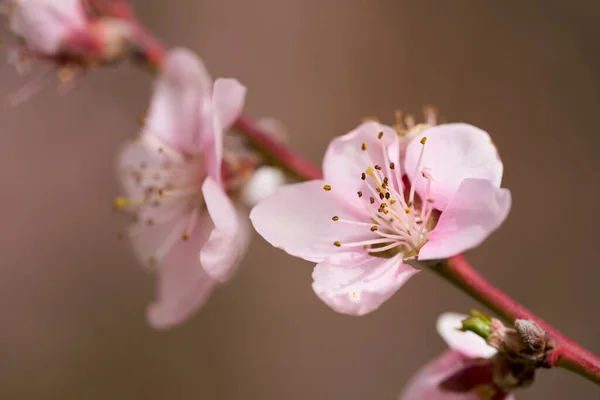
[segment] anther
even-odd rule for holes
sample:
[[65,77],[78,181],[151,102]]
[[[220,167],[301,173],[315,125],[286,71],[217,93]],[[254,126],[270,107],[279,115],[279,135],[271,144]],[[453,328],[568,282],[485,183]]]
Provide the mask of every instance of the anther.
[[395,169],[395,165],[394,162],[391,162],[389,166],[391,170]]
[[333,216],[332,219],[334,221],[338,221],[339,219],[339,217],[337,216]]
[[361,149],[364,151],[368,150],[367,149],[367,144],[363,142],[361,146]]
[[144,125],[146,124],[146,116],[144,114],[140,114],[139,116],[138,114],[138,120],[139,124],[143,126]]
[[164,193],[163,189],[158,189],[157,194],[159,197],[162,197]]
[[114,208],[119,210],[127,207],[130,203],[126,198],[122,197],[116,197],[114,201]]
[[339,241],[335,241],[333,244],[337,247],[341,247],[341,242]]
[[406,214],[411,214],[411,209],[408,207],[406,208],[405,209]]
[[373,197],[370,197],[370,203],[373,204],[374,204],[375,200]]
[[385,197],[386,199],[390,199],[391,196],[389,192],[386,192]]
[[370,229],[372,232],[377,231],[378,227],[375,225],[370,228]]
[[190,234],[186,232],[185,231],[182,235],[182,239],[183,241],[187,241],[190,237]]
[[326,191],[331,191],[331,189],[332,189],[330,185],[327,184],[323,186],[323,189]]
[[155,223],[153,219],[151,218],[150,218],[146,220],[146,225],[150,227],[154,225]]
[[148,263],[152,266],[156,265],[158,262],[157,258],[153,256],[150,256],[148,259]]
[[390,202],[390,204],[395,204],[396,202],[396,200],[395,199],[391,199]]
[[362,191],[358,191],[357,194],[359,198],[361,198],[363,194]]
[[378,165],[376,165],[373,167],[377,170],[382,170],[382,167]]
[[383,193],[379,193],[379,196],[382,201],[385,197]]
[[384,133],[383,132],[379,132],[378,135],[378,139],[382,139]]
[[420,141],[421,144],[424,145],[425,145],[425,144],[427,141],[427,137],[423,137]]
[[361,179],[364,180],[366,179],[366,174],[363,172],[361,175]]
[[75,74],[72,68],[68,67],[63,67],[59,69],[58,75],[61,82],[64,83],[71,81],[75,76]]

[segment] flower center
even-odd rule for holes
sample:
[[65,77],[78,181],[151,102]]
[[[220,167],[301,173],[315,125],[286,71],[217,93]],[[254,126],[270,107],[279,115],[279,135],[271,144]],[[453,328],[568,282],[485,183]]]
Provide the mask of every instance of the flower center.
[[[371,238],[363,241],[346,243],[337,241],[333,244],[338,247],[362,247],[369,253],[375,256],[390,257],[400,254],[406,259],[415,257],[421,248],[427,241],[428,234],[436,223],[438,215],[429,196],[432,178],[427,169],[422,169],[422,161],[426,140],[425,136],[421,141],[422,146],[418,163],[410,178],[411,183],[418,179],[426,179],[426,186],[424,199],[416,194],[414,184],[410,185],[403,180],[403,175],[408,175],[408,171],[401,171],[401,166],[389,160],[386,146],[381,146],[383,153],[384,166],[374,164],[368,152],[366,143],[361,143],[361,149],[367,159],[369,167],[361,174],[360,178],[363,182],[364,189],[357,193],[361,204],[370,219],[361,221],[342,219],[338,216],[331,218],[336,222],[362,226],[369,229]],[[384,132],[378,132],[378,139],[382,139]],[[324,190],[331,190],[330,185],[325,185]]]
[[139,165],[128,165],[123,171],[123,180],[133,186],[131,192],[139,193],[139,197],[116,197],[114,204],[115,208],[119,210],[127,209],[134,212],[136,222],[128,228],[127,233],[130,237],[141,234],[151,228],[172,223],[173,226],[153,255],[147,260],[152,266],[163,258],[178,240],[188,240],[198,221],[200,214],[205,206],[204,200],[201,189],[202,182],[206,176],[202,154],[185,154],[167,145],[159,139],[151,135],[143,135],[140,139],[145,149],[144,156],[139,158]]

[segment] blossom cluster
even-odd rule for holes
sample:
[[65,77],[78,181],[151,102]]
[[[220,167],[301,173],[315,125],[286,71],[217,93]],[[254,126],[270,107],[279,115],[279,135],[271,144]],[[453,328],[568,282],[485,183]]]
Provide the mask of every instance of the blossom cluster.
[[[124,145],[118,156],[118,174],[124,193],[115,199],[115,208],[131,213],[135,221],[124,231],[141,263],[158,274],[157,297],[148,307],[147,318],[152,327],[166,328],[183,322],[204,304],[217,285],[230,279],[247,250],[251,225],[267,242],[291,255],[315,263],[312,288],[319,298],[337,312],[359,316],[375,311],[427,263],[444,260],[479,245],[505,221],[511,206],[510,191],[501,187],[503,165],[488,133],[464,122],[437,125],[434,114],[429,113],[425,123],[415,124],[411,118],[399,119],[393,127],[371,120],[332,140],[323,159],[323,178],[286,185],[284,175],[278,168],[257,168],[265,162],[245,143],[235,142],[229,132],[242,112],[247,89],[235,79],[223,78],[213,80],[200,58],[188,49],[172,49],[162,58],[152,97],[139,136]],[[32,61],[40,62],[65,81],[71,78],[65,71],[112,63],[131,56],[140,30],[132,21],[99,11],[83,0],[5,0],[1,5],[19,42],[14,60],[20,68]],[[495,350],[476,337],[456,330],[457,316],[445,316],[439,321],[440,332],[453,348],[420,372],[406,389],[401,399],[457,398],[482,398],[481,390],[507,395],[488,378]],[[454,374],[467,369],[483,371],[485,379],[458,396],[452,386]],[[39,85],[12,96],[14,104],[38,89]]]

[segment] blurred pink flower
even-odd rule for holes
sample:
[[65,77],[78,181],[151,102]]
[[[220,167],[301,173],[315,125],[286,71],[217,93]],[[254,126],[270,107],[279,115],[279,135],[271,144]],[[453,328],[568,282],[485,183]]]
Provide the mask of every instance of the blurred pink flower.
[[359,316],[375,310],[395,293],[418,270],[406,264],[406,260],[427,260],[448,258],[478,245],[504,221],[510,208],[511,200],[509,190],[499,188],[503,167],[495,148],[486,132],[467,124],[450,124],[431,127],[419,126],[419,132],[401,136],[392,128],[368,121],[348,134],[333,140],[327,150],[323,164],[324,179],[285,186],[251,210],[251,219],[256,229],[267,241],[292,255],[318,263],[313,274],[313,288],[318,296],[336,311]]
[[19,40],[18,45],[10,47],[9,61],[15,65],[19,73],[25,73],[31,69],[33,61],[41,61],[44,65],[43,70],[26,85],[7,99],[12,106],[28,99],[51,81],[52,76],[57,73],[62,83],[70,83],[89,66],[115,62],[123,58],[128,48],[128,43],[132,31],[129,22],[112,18],[90,18],[83,5],[83,0],[0,0],[0,9],[8,18],[11,31]]
[[494,365],[490,360],[496,353],[495,349],[485,343],[484,339],[471,332],[463,332],[459,330],[462,326],[461,321],[468,316],[454,313],[446,313],[439,317],[437,324],[437,331],[447,343],[450,349],[421,369],[408,383],[405,389],[399,396],[399,400],[477,400],[481,399],[500,400],[514,400],[514,396],[508,396],[493,386]]
[[117,198],[116,207],[129,209],[135,213],[136,223],[129,228],[128,234],[140,259],[157,270],[159,275],[158,298],[148,309],[148,318],[151,325],[158,328],[167,327],[182,321],[203,304],[217,283],[228,279],[245,251],[249,235],[247,218],[237,208],[226,194],[221,173],[223,150],[223,131],[229,128],[242,111],[246,89],[234,79],[217,79],[214,85],[203,64],[196,56],[187,50],[179,49],[171,52],[164,62],[162,73],[158,79],[144,129],[137,141],[126,146],[120,157],[120,176],[128,198]]
[[85,30],[87,22],[82,0],[4,0],[2,4],[4,11],[8,16],[11,30],[24,41],[29,51],[41,55],[53,56],[57,54],[68,37],[75,32]]

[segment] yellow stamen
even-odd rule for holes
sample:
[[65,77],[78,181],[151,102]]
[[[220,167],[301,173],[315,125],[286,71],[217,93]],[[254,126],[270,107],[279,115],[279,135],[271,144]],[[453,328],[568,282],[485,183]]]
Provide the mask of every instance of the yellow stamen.
[[144,200],[140,199],[130,199],[123,197],[120,196],[115,198],[114,203],[114,208],[120,210],[126,208],[140,205],[144,204]]

